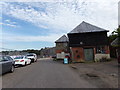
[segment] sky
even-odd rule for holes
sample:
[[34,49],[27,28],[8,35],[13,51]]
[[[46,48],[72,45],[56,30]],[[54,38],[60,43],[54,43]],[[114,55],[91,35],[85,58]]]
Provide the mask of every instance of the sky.
[[120,25],[120,0],[118,3],[118,25]]
[[1,31],[0,36],[1,36],[0,41],[1,48],[4,48],[12,50],[34,49],[40,49],[46,47],[54,47],[55,45],[55,41],[63,35],[68,33],[72,30],[83,21],[90,23],[97,26],[105,29],[109,31],[108,35],[114,30],[118,27],[118,0],[68,0],[35,0],[32,2],[33,0],[13,0],[10,2],[9,0],[5,0],[0,2],[0,9],[1,13],[0,20],[0,27]]

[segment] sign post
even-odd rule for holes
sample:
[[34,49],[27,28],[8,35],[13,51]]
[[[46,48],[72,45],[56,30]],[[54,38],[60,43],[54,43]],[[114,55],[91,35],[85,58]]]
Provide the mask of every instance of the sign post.
[[68,64],[68,58],[64,58],[64,64]]

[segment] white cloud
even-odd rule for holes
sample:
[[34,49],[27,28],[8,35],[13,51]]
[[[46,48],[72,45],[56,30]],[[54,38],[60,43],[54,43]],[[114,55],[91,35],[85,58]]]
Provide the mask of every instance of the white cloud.
[[2,25],[8,26],[11,27],[15,27],[13,28],[17,27],[17,25],[4,23],[0,23]]
[[[94,24],[98,26],[100,26],[106,29],[113,30],[116,28],[117,28],[117,7],[117,0],[113,1],[114,0],[110,0],[109,2],[106,0],[102,2],[99,2],[95,0],[91,2],[88,0],[87,1],[83,0],[81,1],[77,0],[73,2],[72,1],[70,2],[52,3],[54,2],[44,3],[40,2],[34,3],[20,3],[16,5],[15,4],[5,3],[1,4],[3,5],[3,13],[17,18],[35,24],[35,25],[46,29],[47,28],[51,29],[53,33],[54,32],[68,32],[78,25],[79,24],[84,20]],[[45,11],[44,13],[41,9],[41,8],[43,9],[44,7]],[[39,9],[37,10],[32,7],[36,7]],[[29,5],[27,6],[23,6],[23,4]],[[62,0],[64,1],[66,0]]]
[[9,41],[22,42],[27,42],[40,41],[49,42],[53,42],[53,43],[61,36],[63,35],[61,34],[51,34],[47,36],[31,36],[19,35],[15,35],[7,33],[2,33],[2,37],[3,35],[2,40],[5,41]]
[[1,26],[2,25],[13,27],[15,28],[18,27],[17,23],[15,22],[10,21],[12,20],[5,20],[2,22],[0,22]]
[[[87,22],[106,29],[111,30],[110,32],[117,28],[118,22],[118,9],[117,5],[118,7],[117,1],[119,0],[106,0],[102,1],[94,0],[93,1],[87,0],[88,1],[82,0],[77,0],[71,1],[73,0],[68,1],[62,0],[66,2],[49,2],[45,3],[43,2],[29,3],[31,2],[19,3],[16,4],[12,3],[2,2],[3,10],[3,14],[5,14],[16,18],[22,20],[29,22],[37,26],[42,28],[51,30],[52,34],[51,34],[48,36],[22,36],[9,35],[4,38],[5,40],[20,41],[46,41],[53,42],[59,37],[63,34],[61,33],[65,33],[69,32],[84,20],[84,21],[88,21]],[[35,9],[36,8],[38,9]],[[59,34],[56,34],[57,33]]]
[[10,21],[11,20],[6,20],[4,21],[9,23]]
[[35,1],[31,0],[10,0],[12,1],[8,0],[4,0],[3,2],[53,2],[57,0],[33,0]]
[[[1,0],[4,2],[63,2],[67,1],[68,2],[72,2],[74,0],[33,0],[35,1],[31,0]],[[113,2],[118,2],[120,0],[86,0],[84,1],[95,2],[107,2],[105,1],[110,2],[112,1]],[[79,1],[83,1],[81,0],[76,0]]]

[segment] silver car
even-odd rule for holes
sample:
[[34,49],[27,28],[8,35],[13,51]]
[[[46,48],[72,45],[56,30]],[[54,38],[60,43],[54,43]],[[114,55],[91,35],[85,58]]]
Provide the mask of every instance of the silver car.
[[15,63],[13,59],[9,56],[7,56],[1,55],[0,58],[0,74],[3,74],[7,72],[14,72],[14,65]]

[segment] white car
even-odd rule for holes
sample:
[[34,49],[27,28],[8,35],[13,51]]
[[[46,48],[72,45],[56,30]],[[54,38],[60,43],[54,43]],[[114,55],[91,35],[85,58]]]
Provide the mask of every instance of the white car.
[[15,65],[26,65],[31,64],[31,60],[29,59],[25,56],[18,56],[14,58],[15,62]]
[[32,62],[36,62],[37,60],[37,55],[34,53],[30,53],[26,55],[27,57],[27,58],[31,59]]

